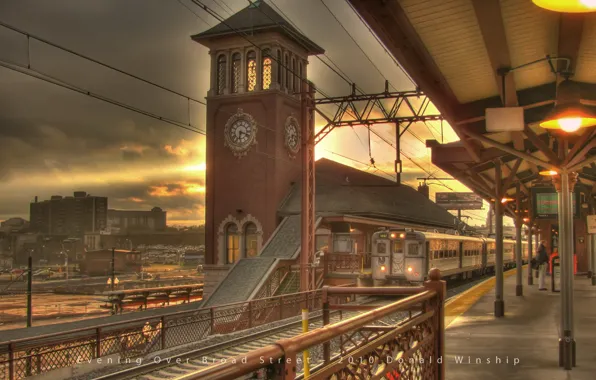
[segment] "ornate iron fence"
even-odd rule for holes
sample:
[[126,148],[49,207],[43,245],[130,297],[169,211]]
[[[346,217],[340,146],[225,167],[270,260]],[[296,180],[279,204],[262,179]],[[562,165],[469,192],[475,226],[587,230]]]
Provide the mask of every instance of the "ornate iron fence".
[[341,272],[346,272],[355,273],[359,272],[366,267],[368,254],[350,254],[330,253],[326,253],[323,257],[323,262],[326,273]]
[[[185,380],[208,380],[245,378],[274,379],[278,380],[299,378],[303,364],[301,352],[308,351],[320,360],[309,362],[309,379],[400,379],[445,380],[445,371],[443,363],[444,347],[444,302],[446,294],[446,284],[440,278],[439,269],[433,269],[429,274],[430,280],[420,287],[360,288],[324,288],[322,297],[325,326],[289,339],[282,339],[271,345],[264,347],[217,365],[185,376]],[[330,309],[355,310],[364,306],[358,305],[334,305],[329,302],[331,296],[339,297],[346,295],[394,295],[407,297],[388,305],[373,309],[358,316],[329,325]]]
[[322,290],[296,293],[200,309],[193,311],[179,312],[152,318],[141,318],[129,321],[101,325],[91,328],[87,328],[0,343],[0,380],[14,380],[84,363],[90,360],[116,354],[123,359],[138,357],[164,349],[199,341],[215,334],[224,334],[259,326],[276,321],[300,315],[301,309],[305,304],[309,305],[311,310],[321,310]]

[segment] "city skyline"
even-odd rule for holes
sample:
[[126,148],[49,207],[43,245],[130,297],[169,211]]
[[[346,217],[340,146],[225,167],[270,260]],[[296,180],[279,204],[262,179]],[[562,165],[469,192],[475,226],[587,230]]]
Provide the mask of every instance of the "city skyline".
[[[145,209],[158,205],[168,211],[169,225],[200,225],[204,219],[204,137],[77,94],[6,69],[0,69],[1,91],[0,143],[8,148],[0,152],[0,179],[5,183],[0,190],[0,220],[27,215],[27,205],[34,196],[45,198],[82,189],[90,193],[109,197],[112,209]],[[191,41],[189,37],[219,23],[187,1],[182,3],[93,1],[84,3],[62,0],[55,6],[35,4],[31,1],[7,1],[0,5],[2,21],[197,99],[205,98],[209,84],[209,57],[207,49]],[[26,38],[0,27],[0,39],[10,47],[0,54],[0,59],[26,65],[45,74],[139,108],[191,124],[204,131],[205,111],[203,106],[136,81],[33,40],[28,48]],[[326,4],[336,16],[343,21],[341,26],[319,1],[308,1],[307,7],[288,0],[277,0],[270,3],[278,6],[307,36],[311,36],[358,86],[368,91],[383,91],[385,76],[398,90],[413,90],[414,86],[375,40],[346,3]],[[374,135],[369,143],[366,127],[337,129],[317,146],[317,155],[385,176],[393,171],[394,150]],[[402,150],[416,162],[404,158],[404,184],[416,187],[418,177],[427,177],[431,172],[438,177],[446,176],[430,163],[429,151],[423,143],[428,139],[453,141],[457,139],[449,126],[435,123],[413,125],[402,143]],[[308,78],[329,95],[347,94],[350,90],[348,85],[316,58],[311,58]],[[231,0],[224,2],[230,9],[220,8],[212,1],[205,2],[224,17],[247,6],[246,0]],[[469,224],[483,224],[487,211],[464,211],[472,218]],[[376,126],[374,130],[391,141],[394,134],[392,126]],[[456,191],[469,191],[454,180],[445,184]],[[431,200],[437,191],[448,191],[444,186],[431,185]],[[360,46],[381,71],[382,76],[366,58]],[[372,156],[377,168],[366,166]],[[76,36],[68,32],[74,28],[80,31]],[[105,28],[105,20],[110,20],[110,28]]]

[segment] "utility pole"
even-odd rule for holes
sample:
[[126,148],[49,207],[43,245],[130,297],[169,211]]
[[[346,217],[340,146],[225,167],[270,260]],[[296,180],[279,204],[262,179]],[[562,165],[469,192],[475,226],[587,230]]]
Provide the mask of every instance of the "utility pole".
[[115,289],[115,249],[113,246],[112,251],[111,272],[111,290],[114,291]]
[[32,326],[32,283],[33,273],[32,269],[33,269],[31,252],[28,258],[28,274],[27,283],[28,281],[27,288],[27,326],[28,328]]

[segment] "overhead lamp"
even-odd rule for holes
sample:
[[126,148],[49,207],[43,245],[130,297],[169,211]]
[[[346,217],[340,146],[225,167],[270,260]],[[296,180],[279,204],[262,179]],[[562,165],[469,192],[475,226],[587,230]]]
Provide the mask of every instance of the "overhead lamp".
[[527,223],[531,220],[530,219],[526,217],[527,218],[523,218],[523,222],[526,223]]
[[539,174],[543,176],[553,176],[558,175],[558,172],[553,170],[547,170],[543,171],[540,171]]
[[580,103],[581,96],[579,87],[572,81],[566,79],[558,86],[555,106],[540,124],[541,127],[547,129],[559,129],[569,133],[574,132],[582,128],[591,127],[596,125],[596,113],[591,109]]
[[596,11],[596,0],[533,0],[534,4],[541,8],[557,12],[572,13],[587,13]]
[[501,199],[501,203],[503,204],[513,201],[514,199],[507,197],[505,197]]

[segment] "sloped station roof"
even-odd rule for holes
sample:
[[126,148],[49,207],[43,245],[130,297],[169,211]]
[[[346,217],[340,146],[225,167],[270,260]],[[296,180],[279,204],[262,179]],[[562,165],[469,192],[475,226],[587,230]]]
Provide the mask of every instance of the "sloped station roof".
[[[435,141],[426,142],[432,149],[432,162],[488,200],[494,199],[496,178],[501,178],[509,196],[516,194],[516,183],[520,183],[525,196],[529,194],[530,183],[539,178],[538,170],[545,169],[527,160],[520,160],[507,149],[516,149],[542,161],[582,163],[583,158],[595,156],[596,132],[581,130],[568,136],[569,155],[565,156],[565,148],[557,146],[556,134],[541,128],[537,125],[553,107],[558,79],[554,72],[572,71],[570,79],[579,84],[583,104],[592,107],[596,106],[596,14],[562,14],[541,9],[528,0],[348,0],[420,87],[426,93],[455,130],[461,141],[442,145]],[[486,133],[485,109],[504,106],[523,106],[526,126],[524,132]],[[581,182],[592,189],[596,188],[596,164],[587,162],[579,171]],[[487,145],[481,138],[489,138],[502,144],[499,148]],[[502,78],[498,71],[505,68],[517,68]],[[502,174],[497,176],[497,164]]]
[[[318,216],[326,216],[349,215],[404,222],[430,227],[451,229],[455,228],[455,217],[450,213],[430,200],[423,194],[408,186],[398,185],[393,181],[326,159],[321,159],[316,162],[315,195],[315,209]],[[301,185],[297,183],[279,209],[279,214],[283,216],[295,215],[301,212]]]

